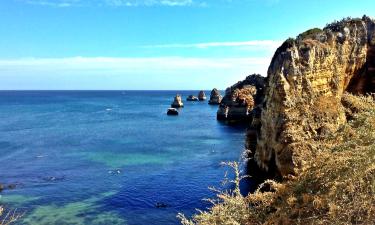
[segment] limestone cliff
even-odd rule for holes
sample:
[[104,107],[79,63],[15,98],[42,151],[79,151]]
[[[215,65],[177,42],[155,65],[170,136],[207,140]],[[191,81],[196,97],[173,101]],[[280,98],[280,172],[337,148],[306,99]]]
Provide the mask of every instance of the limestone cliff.
[[254,74],[249,76],[244,80],[239,82],[232,86],[226,89],[225,95],[220,104],[217,114],[217,119],[227,121],[233,122],[237,122],[248,121],[252,119],[254,114],[256,110],[256,106],[263,101],[263,93],[265,81],[265,78],[258,74]]
[[295,39],[288,39],[277,50],[272,60],[268,70],[264,99],[259,126],[249,130],[247,142],[247,146],[255,146],[254,158],[259,167],[266,171],[273,167],[281,176],[297,172],[298,168],[303,167],[305,157],[313,157],[316,149],[312,140],[323,137],[333,131],[337,130],[339,126],[346,122],[345,108],[341,102],[342,95],[346,91],[358,94],[375,92],[375,21],[365,16],[361,19],[347,19],[327,25],[323,30],[313,29],[301,34]]

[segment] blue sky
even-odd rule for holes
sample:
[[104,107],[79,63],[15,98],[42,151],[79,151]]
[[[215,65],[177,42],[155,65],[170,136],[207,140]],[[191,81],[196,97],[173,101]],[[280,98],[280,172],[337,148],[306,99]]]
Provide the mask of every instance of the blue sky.
[[210,89],[214,87],[223,89],[248,75],[255,72],[265,75],[269,63],[273,53],[283,40],[313,27],[324,27],[328,22],[348,16],[360,17],[364,14],[374,17],[375,5],[372,0],[316,0],[312,1],[282,0],[2,0],[0,4],[0,89]]

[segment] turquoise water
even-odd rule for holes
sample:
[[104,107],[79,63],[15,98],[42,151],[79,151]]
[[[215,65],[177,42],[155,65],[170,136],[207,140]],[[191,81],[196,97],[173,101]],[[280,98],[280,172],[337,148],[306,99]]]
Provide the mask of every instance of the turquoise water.
[[[216,107],[203,102],[186,102],[178,117],[167,116],[166,111],[177,91],[24,91],[20,92],[2,91],[0,95],[0,183],[17,184],[15,189],[2,191],[0,202],[8,208],[16,208],[25,214],[19,224],[114,224],[155,225],[178,224],[176,214],[180,212],[190,215],[197,209],[204,209],[209,205],[201,199],[215,196],[207,187],[212,186],[220,187],[220,182],[227,169],[219,165],[221,161],[239,160],[244,144],[244,128],[227,126],[216,121]],[[184,100],[189,94],[197,94],[199,91],[181,91]],[[167,207],[157,208],[156,203],[163,203]]]

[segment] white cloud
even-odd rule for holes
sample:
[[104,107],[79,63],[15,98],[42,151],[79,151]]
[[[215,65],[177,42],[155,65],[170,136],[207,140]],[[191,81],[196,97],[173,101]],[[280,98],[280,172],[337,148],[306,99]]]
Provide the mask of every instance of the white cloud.
[[9,59],[0,59],[0,89],[169,89],[173,90],[180,89],[209,89],[215,87],[223,89],[231,85],[240,80],[244,79],[246,75],[253,73],[260,73],[265,75],[270,59],[268,57],[238,58],[207,58],[185,57],[124,58],[104,57],[71,57],[69,58],[31,58]]
[[28,4],[45,6],[62,8],[67,7],[75,6],[79,6],[83,3],[82,2],[81,0],[59,0],[55,1],[49,0],[19,0]]
[[172,71],[184,69],[215,69],[238,68],[246,68],[250,66],[264,66],[269,64],[269,57],[236,58],[209,58],[187,57],[147,57],[135,58],[103,57],[70,57],[68,58],[31,58],[9,59],[0,59],[0,70],[16,69],[38,69],[42,70],[46,69],[63,70],[103,70],[114,71],[133,72],[139,69],[154,71]]
[[153,6],[157,5],[168,6],[191,6],[195,4],[196,3],[192,0],[105,0],[105,2],[107,5],[114,6],[118,6],[116,7],[123,6]]
[[122,7],[127,7],[150,6],[168,6],[172,7],[183,6],[204,6],[207,4],[203,1],[199,0],[17,0],[23,2],[30,4],[45,6],[56,7],[60,7],[83,6],[101,6]]
[[149,48],[200,48],[221,47],[250,47],[269,48],[273,48],[275,49],[282,44],[282,41],[266,40],[255,40],[253,41],[231,42],[210,42],[204,43],[182,44],[172,44],[150,45],[144,46],[142,47]]

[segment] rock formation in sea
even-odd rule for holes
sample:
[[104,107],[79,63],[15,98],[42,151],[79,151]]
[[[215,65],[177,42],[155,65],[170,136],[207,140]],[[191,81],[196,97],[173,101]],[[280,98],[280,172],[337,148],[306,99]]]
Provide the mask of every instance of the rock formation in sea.
[[198,98],[197,97],[193,95],[189,95],[186,100],[189,101],[198,101]]
[[174,115],[174,116],[179,114],[179,113],[176,108],[169,108],[167,111],[167,115]]
[[174,98],[174,100],[171,105],[172,108],[179,108],[184,107],[184,105],[182,101],[182,99],[180,95],[176,95]]
[[215,88],[211,91],[210,98],[210,99],[208,103],[208,104],[215,105],[217,105],[221,103],[222,97],[219,91]]
[[[251,120],[246,143],[250,155],[261,170],[281,175],[295,174],[304,164],[305,157],[313,157],[317,149],[313,140],[328,135],[336,130],[347,121],[345,104],[342,103],[343,92],[358,94],[375,93],[375,21],[365,16],[361,19],[347,19],[327,25],[324,29],[311,29],[301,34],[295,39],[288,39],[277,50],[268,69],[267,78],[265,82],[264,98],[263,102],[258,104],[260,118]],[[223,102],[223,107],[239,104],[231,97],[240,95],[231,91]],[[250,87],[246,92],[248,96],[241,99],[248,101],[247,107],[252,107],[252,99],[254,99],[254,92]],[[246,113],[245,107],[241,110],[236,111]],[[227,118],[229,114],[223,113]]]
[[239,122],[248,121],[253,118],[254,114],[259,111],[257,107],[263,100],[263,95],[265,80],[265,78],[258,74],[254,74],[249,76],[244,80],[239,82],[232,86],[226,89],[225,95],[221,102],[221,103],[217,112],[217,119],[226,121],[235,122]]
[[198,95],[199,102],[200,101],[205,101],[207,98],[204,91],[200,91]]

